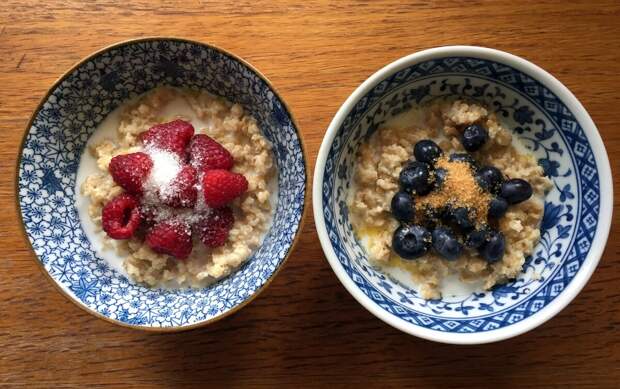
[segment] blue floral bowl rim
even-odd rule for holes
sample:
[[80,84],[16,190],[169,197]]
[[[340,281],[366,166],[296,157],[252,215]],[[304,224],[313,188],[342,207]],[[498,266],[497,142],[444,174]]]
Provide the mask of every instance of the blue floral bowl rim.
[[306,149],[301,129],[288,104],[272,82],[256,67],[246,60],[230,51],[210,43],[172,36],[149,36],[120,41],[96,50],[75,63],[54,81],[40,100],[30,117],[22,136],[20,143],[16,160],[15,176],[15,203],[23,238],[30,249],[32,258],[46,278],[60,294],[80,309],[97,318],[118,326],[149,332],[165,333],[172,332],[181,332],[198,328],[217,322],[235,313],[250,303],[264,291],[275,278],[297,246],[307,217],[308,209],[309,175],[307,174],[304,184],[304,202],[302,206],[302,213],[297,230],[284,258],[265,283],[248,298],[232,309],[212,319],[186,326],[166,327],[137,326],[109,318],[83,305],[61,288],[48,272],[38,258],[29,239],[24,223],[19,201],[19,168],[25,143],[30,129],[43,106],[55,89],[77,69],[99,55],[111,50],[127,45],[145,42],[158,41],[167,41],[184,42],[207,47],[226,55],[244,65],[253,72],[266,83],[274,94],[281,102],[297,132],[304,161],[304,168],[307,173],[309,169]]
[[[329,125],[320,147],[315,166],[313,181],[313,210],[317,233],[326,258],[337,277],[350,294],[365,308],[378,318],[395,328],[412,335],[436,342],[458,344],[478,344],[494,342],[510,338],[524,333],[544,323],[558,313],[570,303],[583,288],[596,268],[605,248],[611,225],[613,206],[613,186],[610,166],[606,150],[601,137],[593,121],[583,106],[570,90],[552,75],[538,66],[518,56],[499,50],[475,46],[444,46],[428,49],[402,57],[378,70],[363,82],[347,99],[339,109]],[[507,65],[520,71],[535,79],[559,97],[571,111],[584,130],[593,150],[601,184],[601,200],[598,225],[590,252],[574,279],[559,296],[537,313],[516,324],[490,331],[470,333],[455,333],[436,331],[418,326],[401,319],[384,310],[363,293],[348,275],[339,261],[330,242],[322,212],[323,204],[322,187],[327,158],[334,139],[344,120],[361,98],[382,81],[401,70],[422,62],[447,57],[464,57],[488,60]]]

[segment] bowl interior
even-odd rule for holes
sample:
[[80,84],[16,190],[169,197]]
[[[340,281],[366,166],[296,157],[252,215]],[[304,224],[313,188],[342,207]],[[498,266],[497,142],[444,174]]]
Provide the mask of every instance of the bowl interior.
[[[300,226],[304,206],[306,177],[305,160],[297,129],[285,105],[262,77],[241,61],[215,48],[194,42],[169,39],[149,39],[125,43],[103,50],[78,65],[54,86],[37,111],[24,140],[18,171],[19,203],[26,232],[38,258],[50,277],[70,297],[88,309],[106,318],[129,325],[174,328],[189,326],[217,318],[239,306],[264,286],[287,256]],[[75,206],[75,180],[80,158],[89,137],[108,113],[128,99],[162,84],[207,91],[243,105],[257,120],[266,137],[272,142],[278,173],[278,199],[273,222],[261,246],[241,268],[226,278],[208,288],[175,290],[151,289],[133,283],[114,270],[92,250],[91,245],[81,226]]]
[[[535,314],[559,296],[579,271],[591,247],[598,222],[600,191],[599,175],[592,148],[580,124],[564,103],[540,82],[513,68],[490,60],[465,57],[446,57],[421,62],[396,72],[378,83],[356,102],[338,129],[328,153],[323,174],[323,218],[331,246],[347,278],[380,310],[415,327],[450,333],[484,332],[515,324]],[[417,293],[369,264],[367,256],[352,231],[346,201],[350,189],[357,149],[361,142],[389,118],[417,104],[455,95],[481,102],[495,110],[500,118],[535,156],[555,185],[546,198],[541,230],[541,239],[516,280],[489,290],[425,301]]]

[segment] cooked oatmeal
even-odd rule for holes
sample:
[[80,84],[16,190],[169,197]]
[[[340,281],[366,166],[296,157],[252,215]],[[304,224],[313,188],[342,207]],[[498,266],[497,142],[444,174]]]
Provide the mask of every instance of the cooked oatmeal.
[[[136,281],[152,286],[171,284],[175,286],[204,286],[229,274],[243,263],[260,244],[263,236],[271,221],[273,210],[271,202],[275,170],[271,146],[258,127],[256,122],[241,106],[206,93],[165,87],[160,87],[127,104],[122,109],[115,139],[109,139],[92,146],[89,151],[96,160],[99,172],[88,176],[81,187],[81,192],[90,199],[88,213],[102,235],[107,249],[115,249],[124,260],[123,265],[128,274]],[[155,253],[139,236],[126,240],[111,240],[102,230],[102,209],[106,203],[124,190],[113,181],[107,167],[114,156],[141,151],[142,147],[137,136],[156,124],[178,118],[191,120],[171,110],[169,105],[180,100],[203,125],[195,128],[195,134],[206,134],[224,146],[235,157],[232,172],[242,174],[248,181],[248,191],[231,204],[235,220],[225,245],[210,250],[195,239],[191,255],[186,260],[178,260],[170,256]]]
[[[439,298],[441,280],[456,271],[461,280],[467,282],[482,281],[485,289],[518,276],[527,255],[531,254],[540,237],[540,224],[543,214],[543,196],[552,185],[531,153],[527,152],[512,135],[510,131],[500,124],[495,114],[478,104],[458,100],[437,102],[430,106],[416,107],[385,124],[369,137],[360,147],[357,155],[353,189],[349,197],[350,218],[354,229],[368,253],[371,263],[383,267],[398,267],[406,270],[419,287],[420,294],[426,299]],[[399,224],[390,211],[390,201],[399,188],[399,173],[412,155],[413,146],[419,141],[426,139],[434,140],[445,153],[463,153],[464,149],[458,137],[458,128],[475,123],[482,124],[488,131],[488,140],[481,149],[470,154],[481,164],[497,166],[507,177],[521,178],[530,183],[534,194],[527,200],[511,206],[499,222],[497,229],[504,235],[506,249],[502,260],[494,263],[488,263],[474,250],[466,248],[457,260],[449,261],[430,251],[423,256],[414,260],[406,260],[398,256],[392,248],[392,237]],[[485,217],[487,200],[470,199]],[[438,194],[419,198],[420,202],[439,202],[443,200]],[[464,196],[470,195],[456,183],[453,190]]]

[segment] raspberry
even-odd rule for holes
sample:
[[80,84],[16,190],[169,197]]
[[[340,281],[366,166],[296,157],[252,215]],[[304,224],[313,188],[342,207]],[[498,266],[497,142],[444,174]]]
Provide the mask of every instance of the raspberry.
[[199,171],[203,171],[215,169],[219,169],[230,170],[233,166],[234,162],[233,157],[228,150],[215,140],[204,134],[198,134],[193,137],[189,146],[189,150],[190,164]]
[[215,248],[224,245],[229,236],[229,232],[234,223],[234,217],[231,208],[227,207],[217,208],[212,210],[208,217],[197,225],[196,228],[200,238],[204,245],[210,248]]
[[164,204],[177,208],[183,207],[190,208],[194,207],[197,199],[197,189],[196,185],[198,180],[196,170],[192,167],[186,164],[180,171],[170,184],[168,188],[166,188],[160,192],[160,198]]
[[141,221],[141,217],[138,205],[138,201],[131,195],[127,193],[122,193],[111,200],[105,205],[102,211],[102,222],[103,228],[109,237],[116,239],[130,239],[139,226]]
[[162,254],[170,255],[178,259],[186,259],[190,254],[192,250],[192,245],[191,232],[189,226],[185,223],[174,221],[164,221],[158,223],[153,226],[146,236],[145,240],[151,249],[157,253]]
[[233,173],[226,170],[221,170],[209,170],[204,173],[202,180],[205,203],[210,207],[215,208],[219,208],[228,204],[236,198],[242,195],[248,189],[248,182],[244,176],[239,174]]
[[186,153],[185,149],[194,134],[194,129],[191,123],[178,119],[171,122],[155,125],[145,132],[141,133],[139,137],[145,146],[150,146],[175,153],[181,157],[184,161],[186,158]]
[[128,192],[134,194],[138,195],[142,194],[143,188],[143,184],[153,166],[151,158],[147,154],[140,152],[135,153],[118,155],[111,159],[108,169],[114,181]]

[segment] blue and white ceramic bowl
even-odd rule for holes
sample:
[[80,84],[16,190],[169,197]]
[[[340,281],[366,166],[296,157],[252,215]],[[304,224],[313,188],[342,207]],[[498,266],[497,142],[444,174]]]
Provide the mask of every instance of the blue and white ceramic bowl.
[[[565,307],[583,287],[596,267],[605,246],[610,226],[613,200],[610,166],[604,146],[593,122],[583,107],[567,88],[544,70],[516,56],[485,48],[457,46],[431,49],[402,58],[378,71],[362,84],[344,103],[329,126],[321,147],[315,168],[313,197],[314,215],[322,247],[332,268],[347,290],[369,311],[392,326],[416,336],[447,343],[485,343],[516,336],[541,324]],[[496,109],[500,117],[535,155],[553,182],[553,190],[546,196],[541,239],[531,258],[527,259],[522,274],[515,280],[490,291],[426,301],[415,290],[405,287],[369,264],[367,256],[352,232],[346,202],[351,183],[355,155],[360,143],[384,121],[415,104],[437,97],[457,95],[477,100]]]
[[[18,200],[25,231],[44,272],[63,294],[82,308],[99,317],[121,325],[161,331],[187,329],[206,324],[234,312],[250,301],[269,283],[290,253],[301,229],[306,197],[306,161],[299,131],[291,113],[282,99],[264,76],[242,59],[215,47],[197,42],[168,38],[148,38],[121,43],[104,49],[83,60],[58,80],[43,99],[33,115],[23,141],[18,164]],[[221,281],[207,288],[175,290],[151,289],[135,284],[114,270],[92,250],[91,244],[80,223],[75,205],[76,174],[81,155],[91,134],[108,113],[128,99],[163,84],[208,91],[243,105],[257,120],[266,137],[272,142],[278,171],[278,198],[273,222],[262,245],[240,269]]]

